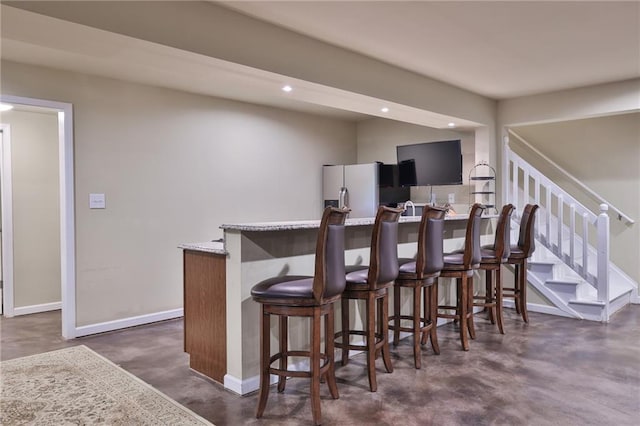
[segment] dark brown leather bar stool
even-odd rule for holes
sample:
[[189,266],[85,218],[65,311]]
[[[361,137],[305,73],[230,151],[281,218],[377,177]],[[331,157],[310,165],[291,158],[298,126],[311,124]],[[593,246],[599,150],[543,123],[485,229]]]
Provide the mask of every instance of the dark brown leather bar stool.
[[486,276],[485,283],[486,287],[484,296],[474,296],[474,306],[479,306],[489,310],[489,317],[492,324],[497,323],[500,334],[504,334],[503,323],[501,269],[502,265],[507,262],[510,254],[510,230],[511,216],[515,207],[511,204],[506,204],[502,209],[497,222],[495,235],[495,239],[493,244],[481,247],[481,256],[480,269],[485,270]]
[[[416,369],[421,369],[421,345],[425,345],[429,336],[435,353],[439,354],[439,349],[436,330],[437,324],[437,279],[443,266],[443,238],[445,210],[433,207],[425,206],[422,216],[419,231],[416,259],[400,259],[399,277],[396,280],[394,290],[394,314],[390,327],[394,332],[393,344],[397,347],[400,331],[413,333],[413,341],[414,363]],[[402,315],[400,302],[401,296],[401,288],[412,288],[413,315]],[[411,327],[401,326],[401,320],[408,320],[413,321]],[[421,315],[421,291],[424,312],[424,316]]]
[[[267,403],[271,374],[279,375],[278,392],[284,391],[287,377],[307,377],[311,379],[311,400],[313,420],[316,425],[321,424],[320,389],[321,378],[326,378],[331,396],[336,400],[339,396],[334,371],[334,352],[333,339],[329,337],[334,335],[334,302],[340,298],[345,286],[344,239],[344,224],[348,211],[329,207],[324,210],[319,229],[316,247],[314,276],[284,276],[267,279],[254,286],[251,291],[253,299],[261,304],[261,362],[259,398],[256,417],[261,418]],[[288,350],[288,317],[307,317],[311,319],[310,340],[310,351]],[[279,320],[279,352],[274,355],[270,355],[270,315],[277,315]],[[288,357],[310,357],[310,371],[294,371],[286,369]],[[324,316],[325,352],[321,352],[321,320]],[[276,361],[280,361],[278,368],[270,366]]]
[[[377,212],[372,234],[369,267],[360,265],[346,268],[346,288],[342,295],[342,331],[335,334],[336,341],[335,346],[342,349],[342,365],[348,364],[349,350],[361,350],[367,352],[367,367],[370,390],[374,393],[377,389],[375,362],[377,354],[381,352],[384,364],[388,373],[393,372],[388,341],[388,289],[393,285],[398,273],[398,257],[397,253],[398,235],[398,219],[403,210],[380,206]],[[349,300],[366,300],[364,330],[349,329]],[[350,344],[350,336],[364,336],[364,344]]]
[[[440,278],[455,278],[457,283],[456,300],[456,305],[439,305],[437,317],[458,320],[460,324],[460,336],[463,350],[469,350],[469,344],[467,336],[467,331],[472,339],[476,337],[473,325],[473,273],[479,268],[481,259],[480,233],[482,213],[486,207],[477,203],[472,206],[466,228],[464,251],[444,254],[444,266],[440,274]],[[440,312],[443,310],[448,311],[454,310],[453,314]]]
[[514,278],[514,287],[510,288],[503,288],[503,297],[510,297],[514,298],[516,312],[521,315],[525,323],[528,323],[527,304],[527,299],[526,295],[527,289],[527,265],[528,261],[535,249],[535,237],[534,233],[535,217],[536,212],[540,206],[533,204],[528,204],[524,207],[520,223],[519,236],[517,244],[510,247],[510,254],[507,263],[513,265],[515,269]]

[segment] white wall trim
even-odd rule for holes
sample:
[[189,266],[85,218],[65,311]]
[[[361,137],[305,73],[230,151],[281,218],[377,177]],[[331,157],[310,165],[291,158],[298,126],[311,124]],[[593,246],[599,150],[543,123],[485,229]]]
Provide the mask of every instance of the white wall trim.
[[244,380],[238,378],[229,374],[225,374],[224,379],[224,388],[229,390],[239,395],[245,395],[249,393],[259,389],[260,378],[258,374],[258,376],[254,376],[248,379]]
[[32,314],[35,313],[45,312],[49,311],[60,310],[62,306],[62,302],[53,302],[49,303],[19,307],[15,307],[13,310],[13,313],[15,316]]
[[[240,395],[244,395],[259,390],[260,382],[260,376],[256,375],[244,380],[238,378],[229,374],[225,374],[224,379],[224,388]],[[288,366],[288,370],[303,371],[309,371],[309,360],[304,359],[296,363]],[[277,383],[279,376],[275,375],[270,375],[270,384]]]
[[2,215],[2,268],[3,290],[2,294],[3,314],[6,318],[14,316],[13,262],[13,240],[12,173],[11,146],[11,136],[10,125],[6,124],[0,124],[0,128],[2,131],[2,145],[0,153],[0,170],[2,187],[0,193],[0,199]]
[[[528,303],[527,306],[528,311],[546,314],[576,319],[581,319],[575,317],[564,311],[556,307],[552,306],[530,303]],[[513,300],[503,300],[503,306],[507,308],[515,309],[515,305]]]
[[73,119],[73,109],[72,104],[68,103],[8,95],[0,95],[0,102],[23,105],[36,106],[58,110],[59,155],[60,215],[61,272],[62,326],[62,336],[66,339],[77,337],[76,318],[76,279],[75,256],[75,220],[74,187]]
[[107,332],[146,324],[183,317],[184,313],[183,308],[175,309],[137,316],[99,323],[79,327],[75,328],[76,337],[78,337]]

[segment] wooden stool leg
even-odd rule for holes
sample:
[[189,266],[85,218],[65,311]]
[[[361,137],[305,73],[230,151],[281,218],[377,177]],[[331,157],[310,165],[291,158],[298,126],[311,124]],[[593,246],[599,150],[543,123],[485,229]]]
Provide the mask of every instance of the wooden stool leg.
[[495,309],[497,321],[498,329],[501,334],[505,334],[503,326],[503,298],[502,293],[501,272],[501,268],[499,265],[495,275]]
[[400,332],[399,327],[400,329],[400,287],[395,285],[394,290],[394,332],[393,343],[394,347],[398,345]]
[[260,383],[258,405],[256,413],[256,418],[261,418],[264,412],[267,403],[270,381],[270,376],[269,371],[270,367],[269,363],[270,355],[270,318],[269,314],[265,313],[265,308],[262,304],[261,309],[262,313],[261,318],[261,324],[260,343],[261,347],[260,360],[261,365],[260,374]]
[[495,324],[495,307],[492,305],[495,303],[495,299],[493,287],[493,275],[491,269],[487,269],[485,275],[486,276],[485,283],[485,310],[489,310],[489,317],[491,324]]
[[420,293],[421,287],[416,285],[413,289],[413,342],[414,362],[416,370],[421,368],[421,350],[420,346],[421,334],[420,330],[421,316],[421,297]]
[[[422,304],[424,312],[423,317],[424,321],[423,328],[428,326],[429,317],[428,317],[430,310],[430,302],[429,295],[427,287],[421,287],[421,290],[423,299]],[[421,345],[426,345],[429,335],[425,332],[421,332]]]
[[315,425],[321,425],[320,390],[320,366],[321,362],[320,353],[320,307],[314,307],[311,319],[311,334],[310,361],[311,383],[310,399],[311,399],[312,412],[313,420]]
[[378,319],[379,333],[382,337],[383,341],[382,348],[382,356],[386,371],[389,373],[393,373],[393,368],[390,355],[388,336],[388,290],[385,290],[385,293],[383,297],[378,299],[378,309],[379,317]]
[[371,393],[377,391],[377,385],[375,367],[376,352],[375,345],[375,296],[372,292],[368,292],[367,296],[365,312],[366,320],[365,338],[366,342],[365,342],[367,349],[367,369]]
[[515,264],[514,267],[515,271],[514,272],[514,303],[517,314],[522,315],[521,307],[520,300],[521,302],[520,295],[520,287],[519,283],[520,277],[520,268],[518,264]]
[[473,300],[474,295],[473,292],[474,288],[473,283],[473,277],[468,277],[467,282],[467,314],[468,318],[467,323],[468,332],[471,339],[475,339],[476,337],[473,314]]
[[430,338],[432,347],[435,353],[439,355],[440,352],[437,335],[437,320],[438,298],[438,283],[436,279],[436,282],[429,286],[425,289],[428,293],[429,305],[429,319],[432,325],[430,332]]
[[525,258],[521,266],[520,277],[520,293],[521,307],[522,317],[525,323],[529,323],[527,308],[527,294],[526,296],[527,290],[527,261]]
[[341,316],[342,338],[342,353],[341,362],[342,366],[347,366],[349,359],[349,349],[348,347],[350,338],[349,333],[349,299],[343,297],[341,300]]
[[325,344],[327,356],[329,357],[329,367],[326,373],[326,379],[332,399],[338,399],[339,395],[335,375],[334,341],[332,337],[334,334],[334,310],[333,305],[331,305],[328,312],[325,316]]
[[462,278],[457,280],[458,305],[459,319],[460,334],[461,342],[463,350],[468,351],[469,349],[469,344],[467,336],[467,328],[468,318],[467,314],[468,298],[468,280],[465,273]]
[[[288,318],[284,316],[279,316],[279,349],[281,354],[285,354],[288,351]],[[277,391],[280,393],[285,390],[286,382],[286,377],[280,375],[278,382]],[[284,355],[280,359],[280,369],[284,371],[287,369],[288,361],[288,357]]]

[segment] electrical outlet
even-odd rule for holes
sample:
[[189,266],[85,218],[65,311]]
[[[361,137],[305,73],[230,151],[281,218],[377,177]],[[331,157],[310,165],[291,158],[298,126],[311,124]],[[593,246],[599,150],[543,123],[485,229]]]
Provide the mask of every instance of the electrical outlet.
[[455,202],[455,194],[453,193],[449,193],[448,196],[448,203],[450,204],[454,204]]

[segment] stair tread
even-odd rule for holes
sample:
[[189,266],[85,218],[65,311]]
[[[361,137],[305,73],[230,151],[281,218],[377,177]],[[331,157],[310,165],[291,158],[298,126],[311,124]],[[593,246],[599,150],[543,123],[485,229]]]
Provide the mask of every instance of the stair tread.
[[555,278],[553,279],[548,279],[547,278],[546,283],[553,284],[573,284],[578,285],[584,283],[585,281],[581,279],[565,278]]
[[604,306],[605,304],[604,302],[597,300],[576,299],[572,299],[567,303],[572,304],[590,305],[597,306]]

